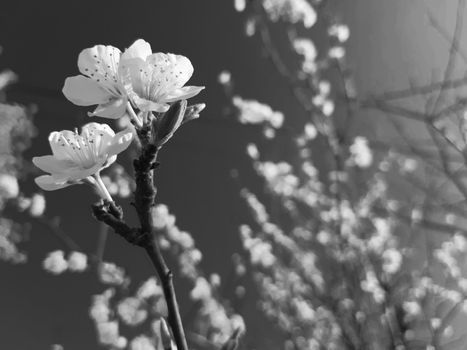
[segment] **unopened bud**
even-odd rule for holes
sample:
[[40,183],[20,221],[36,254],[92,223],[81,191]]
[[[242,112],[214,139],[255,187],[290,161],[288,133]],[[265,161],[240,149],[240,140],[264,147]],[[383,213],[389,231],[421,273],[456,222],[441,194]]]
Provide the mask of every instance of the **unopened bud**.
[[187,104],[186,100],[182,100],[175,103],[171,106],[169,110],[160,117],[156,118],[152,121],[152,126],[154,134],[154,144],[159,148],[163,146],[173,135],[180,126],[184,118],[185,113]]
[[199,113],[205,109],[206,105],[207,104],[202,103],[201,104],[191,105],[187,107],[184,118],[183,119],[183,123],[185,123],[195,119],[199,118]]

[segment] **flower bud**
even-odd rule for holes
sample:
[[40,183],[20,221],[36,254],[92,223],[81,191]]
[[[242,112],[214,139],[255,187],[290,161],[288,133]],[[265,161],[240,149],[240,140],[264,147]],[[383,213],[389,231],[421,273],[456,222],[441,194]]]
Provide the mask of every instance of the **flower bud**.
[[177,102],[172,105],[168,111],[161,116],[152,120],[152,125],[154,137],[154,145],[160,148],[172,137],[175,132],[180,126],[184,118],[185,113],[187,104],[187,100],[183,100]]
[[191,105],[187,107],[184,118],[182,124],[183,124],[192,120],[199,118],[199,113],[206,108],[206,104],[202,103],[201,104]]

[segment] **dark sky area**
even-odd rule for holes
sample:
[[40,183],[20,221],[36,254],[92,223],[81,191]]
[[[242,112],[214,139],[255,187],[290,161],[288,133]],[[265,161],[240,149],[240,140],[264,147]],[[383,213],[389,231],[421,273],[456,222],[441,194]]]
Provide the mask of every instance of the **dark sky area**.
[[[229,175],[233,168],[248,169],[248,161],[244,153],[244,145],[259,136],[258,130],[238,126],[225,111],[226,97],[217,82],[217,74],[224,69],[231,71],[239,93],[244,97],[257,99],[283,111],[289,119],[302,112],[295,105],[288,89],[263,55],[257,39],[248,39],[243,35],[243,16],[235,12],[231,1],[216,0],[82,1],[2,1],[0,13],[0,43],[4,51],[0,58],[0,67],[7,67],[19,74],[20,82],[9,92],[9,100],[39,106],[36,119],[39,132],[29,156],[48,154],[47,134],[54,130],[71,129],[91,120],[85,114],[88,109],[75,106],[66,100],[60,93],[65,77],[78,74],[77,57],[82,49],[98,44],[112,45],[123,49],[140,37],[150,42],[154,51],[179,53],[189,57],[196,70],[189,84],[207,86],[205,90],[192,101],[208,103],[201,119],[186,125],[170,142],[161,155],[161,166],[157,173],[158,201],[167,204],[176,215],[179,226],[191,232],[204,254],[205,270],[227,275],[231,253],[241,248],[236,227],[248,217],[238,195],[238,187]],[[33,228],[29,252],[30,262],[23,266],[0,265],[0,350],[42,350],[54,343],[64,344],[66,350],[97,349],[93,326],[87,314],[91,295],[103,290],[93,274],[53,276],[44,272],[39,266],[47,252],[62,247],[41,226]],[[383,90],[407,85],[407,76],[428,77],[431,69],[441,64],[445,58],[446,49],[434,33],[430,34],[423,16],[422,1],[356,0],[335,6],[343,18],[350,25],[352,38],[349,44],[349,59],[355,70],[359,89],[364,92]],[[48,204],[47,215],[62,215],[64,229],[87,251],[95,249],[98,225],[90,215],[90,204],[97,198],[87,187],[74,186],[61,191],[47,193]],[[110,236],[105,259],[123,265],[136,282],[151,275],[150,264],[139,249],[130,247],[117,237]],[[427,2],[449,29],[453,6],[440,7]],[[284,157],[279,138],[278,144],[268,146],[277,157]],[[245,179],[258,189],[258,185],[245,169]],[[261,325],[255,325],[248,332],[262,334]]]

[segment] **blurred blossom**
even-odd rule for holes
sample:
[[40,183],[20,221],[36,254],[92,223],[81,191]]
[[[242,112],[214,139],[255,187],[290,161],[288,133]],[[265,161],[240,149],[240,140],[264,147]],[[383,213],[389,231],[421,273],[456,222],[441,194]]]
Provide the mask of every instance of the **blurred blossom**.
[[399,271],[400,268],[402,263],[402,255],[398,250],[394,249],[388,249],[383,252],[383,265],[382,267],[384,272],[388,274],[394,274]]
[[345,56],[346,52],[344,48],[340,46],[336,46],[329,49],[328,54],[331,59],[340,60],[342,60]]
[[46,258],[43,262],[43,268],[47,271],[53,274],[58,275],[62,273],[68,269],[68,263],[65,259],[64,256],[64,252],[60,250],[58,250],[49,253]]
[[257,27],[257,22],[255,18],[248,18],[245,24],[245,34],[249,37],[253,37],[251,36],[255,35]]
[[264,124],[269,125],[274,128],[279,128],[283,125],[284,116],[281,112],[273,111],[271,107],[267,105],[254,100],[245,100],[238,96],[234,96],[232,101],[233,101],[234,106],[238,109],[239,113],[238,117],[240,122],[244,124]]
[[86,270],[88,265],[87,259],[86,255],[82,253],[77,251],[74,251],[70,253],[68,260],[68,267],[70,271],[77,272],[82,272]]
[[301,22],[306,28],[310,28],[316,23],[317,17],[317,13],[307,0],[262,0],[262,4],[269,17],[273,21],[281,20],[295,24]]
[[120,336],[119,331],[118,322],[114,321],[111,321],[107,322],[103,322],[97,323],[96,328],[97,326],[98,338],[100,343],[106,345],[117,345],[119,341]]
[[153,207],[152,212],[154,227],[157,229],[163,229],[163,228],[172,226],[175,222],[175,217],[169,214],[168,208],[166,205],[160,204]]
[[136,294],[138,298],[143,299],[148,299],[152,297],[159,297],[163,296],[163,293],[162,288],[159,284],[156,278],[152,277],[153,278],[150,278],[141,285]]
[[153,341],[149,338],[145,336],[141,335],[139,336],[138,336],[132,340],[131,341],[129,345],[129,350],[156,350],[156,348]]
[[30,215],[34,217],[38,217],[42,216],[45,210],[46,206],[46,201],[44,195],[40,193],[35,193],[31,198],[30,206],[29,207],[29,211]]
[[125,279],[125,274],[124,270],[113,263],[103,262],[99,269],[99,276],[101,281],[106,284],[116,285],[120,285],[124,283]]
[[324,115],[324,116],[328,117],[332,115],[333,114],[335,109],[335,105],[333,101],[329,100],[325,100],[322,106],[322,111]]
[[309,123],[305,125],[305,134],[309,140],[311,140],[315,139],[318,133],[316,128],[313,124]]
[[359,167],[363,168],[367,168],[372,164],[373,160],[373,155],[371,149],[369,148],[368,141],[366,138],[359,136],[355,138],[353,144],[349,148],[352,158],[353,163]]
[[314,44],[310,39],[302,38],[294,39],[293,44],[294,49],[297,53],[303,57],[302,70],[306,73],[314,73],[316,70],[316,64],[317,50]]
[[259,153],[258,149],[256,145],[252,143],[249,143],[247,146],[247,153],[252,159],[257,160],[259,157]]
[[415,301],[405,301],[403,304],[403,308],[406,314],[406,319],[410,320],[414,319],[421,315],[422,309],[419,303]]
[[132,326],[136,326],[140,324],[146,320],[148,313],[143,307],[142,302],[140,299],[133,297],[128,297],[119,302],[117,306],[117,311],[119,316],[126,325]]
[[227,85],[231,83],[231,74],[229,71],[223,70],[223,71],[219,73],[218,78],[218,82],[223,85]]
[[108,289],[101,294],[93,296],[93,299],[89,313],[91,318],[97,323],[106,322],[108,321],[112,312],[109,305],[110,304],[110,300],[114,295],[114,289]]
[[361,288],[365,291],[372,295],[373,298],[376,303],[380,304],[384,302],[386,298],[384,290],[382,289],[380,284],[374,272],[370,271],[369,270],[366,274],[366,278],[361,282]]
[[243,12],[245,10],[246,6],[246,0],[234,0],[234,6],[237,12]]
[[8,199],[14,198],[18,196],[19,194],[19,185],[16,177],[12,175],[3,173],[5,174],[0,174],[0,197],[2,197]]
[[339,42],[343,43],[347,41],[349,39],[350,35],[350,31],[348,26],[341,24],[335,24],[331,26],[330,26],[328,30],[329,35],[336,37]]
[[211,287],[207,280],[203,277],[199,277],[196,281],[196,283],[194,287],[190,293],[190,297],[194,300],[198,300],[209,299],[211,296]]
[[117,164],[113,164],[111,168],[107,171],[105,175],[102,176],[102,180],[104,184],[108,190],[111,196],[116,196],[122,198],[128,198],[132,193],[135,187],[134,182],[130,175],[126,173],[125,169],[121,165]]

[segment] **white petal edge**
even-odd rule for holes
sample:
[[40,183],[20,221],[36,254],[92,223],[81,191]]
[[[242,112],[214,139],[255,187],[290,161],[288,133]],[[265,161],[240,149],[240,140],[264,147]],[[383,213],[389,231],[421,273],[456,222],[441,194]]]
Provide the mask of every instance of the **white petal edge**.
[[135,58],[139,58],[145,61],[147,57],[152,54],[152,50],[150,44],[144,40],[142,39],[137,39],[131,46],[125,50],[121,57],[121,60],[125,60]]
[[73,103],[79,106],[87,106],[106,103],[112,98],[112,95],[107,91],[101,87],[98,83],[93,80],[83,76],[79,74],[79,76],[68,77],[65,81],[62,91],[66,98]]
[[173,90],[168,93],[163,97],[160,99],[164,102],[174,102],[179,100],[186,99],[193,97],[199,94],[206,87],[202,86],[201,87],[195,86],[186,86],[181,88]]
[[36,178],[35,179],[35,183],[42,189],[46,191],[52,191],[64,188],[69,186],[73,184],[65,182],[60,183],[56,181],[52,176],[48,175],[43,175]]

